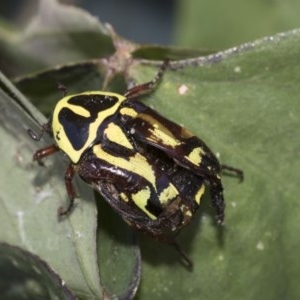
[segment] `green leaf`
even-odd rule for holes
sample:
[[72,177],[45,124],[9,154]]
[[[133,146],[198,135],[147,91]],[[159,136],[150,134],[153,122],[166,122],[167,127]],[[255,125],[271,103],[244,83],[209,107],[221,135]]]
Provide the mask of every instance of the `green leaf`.
[[49,138],[37,144],[30,139],[26,131],[29,127],[38,133],[40,129],[35,122],[25,114],[18,103],[10,95],[17,95],[19,100],[28,111],[41,121],[45,121],[43,117],[29,105],[7,81],[1,74],[0,102],[1,106],[0,127],[1,144],[0,149],[1,156],[5,158],[2,163],[0,176],[1,204],[0,217],[1,221],[0,240],[12,245],[18,246],[36,254],[48,263],[63,279],[67,284],[75,289],[76,293],[85,297],[102,294],[98,272],[96,250],[96,211],[93,203],[91,190],[82,184],[78,184],[78,192],[82,200],[72,214],[67,218],[59,222],[57,216],[57,208],[62,205],[67,205],[66,192],[63,181],[62,164],[65,165],[61,158],[57,157],[47,160],[45,169],[31,163],[33,154],[36,149],[52,143]]
[[[61,4],[56,0],[40,0],[37,13],[23,31],[19,32],[15,30],[6,30],[7,34],[1,36],[0,41],[0,51],[5,59],[10,68],[4,64],[10,73],[18,75],[39,70],[43,67],[47,67],[68,62],[80,61],[95,58],[106,57],[114,52],[114,46],[109,33],[105,26],[95,17],[80,9],[73,6]],[[9,61],[12,65],[8,64]]]
[[[219,157],[221,162],[243,169],[246,181],[240,183],[234,178],[223,176],[227,208],[224,228],[218,228],[215,224],[208,193],[191,224],[183,230],[178,239],[183,249],[194,262],[194,268],[191,273],[183,267],[178,253],[170,247],[156,242],[146,237],[140,237],[143,262],[142,280],[138,295],[139,299],[242,299],[300,299],[298,280],[300,273],[298,226],[299,203],[296,197],[299,174],[300,143],[299,139],[300,119],[299,85],[300,73],[299,59],[300,47],[300,30],[295,30],[207,56],[174,62],[166,73],[161,84],[151,95],[143,98],[146,103],[176,122],[182,124],[204,140]],[[15,198],[16,191],[29,190],[34,195],[34,186],[27,184],[30,178],[40,179],[35,187],[43,185],[43,192],[50,186],[54,194],[59,186],[59,196],[66,194],[61,180],[62,168],[54,162],[54,173],[50,173],[53,167],[49,166],[38,175],[30,169],[23,172],[11,160],[9,165],[4,161],[0,189],[10,196],[1,196],[1,235],[24,246],[23,240],[32,242],[49,236],[40,233],[32,239],[24,239],[18,227],[21,221],[13,213],[26,209],[37,211],[50,225],[51,234],[66,230],[56,226],[55,209],[64,199],[36,204],[24,199],[24,193]],[[111,216],[106,208],[99,207],[101,225],[99,241],[101,278],[110,295],[132,295],[139,280],[138,255],[131,236],[125,239],[119,231],[127,227],[115,216]],[[1,124],[5,133],[0,148],[3,158],[12,155],[19,163],[21,157],[28,162],[35,149],[32,142],[19,134],[22,127],[22,118],[17,114],[11,114],[16,108],[6,108],[1,102]],[[119,64],[125,66],[123,75],[134,79],[138,84],[154,78],[158,65],[150,59],[163,57],[163,52],[148,53],[146,48],[141,53],[136,49],[137,56],[150,58],[142,61],[124,55]],[[78,83],[78,89],[96,88],[104,73],[91,70],[88,76],[70,76],[72,88]],[[69,220],[58,225],[90,223],[94,212],[84,213],[90,206],[88,201],[80,201]],[[65,253],[72,257],[72,247],[64,244],[65,251],[55,252],[55,260],[66,260]],[[59,276],[68,278],[70,268],[64,264]],[[129,292],[125,294],[119,284],[121,279]],[[119,270],[126,267],[129,273],[124,276]],[[171,47],[166,53],[180,55]],[[73,277],[67,281],[69,287],[74,287]],[[56,271],[56,263],[46,259]],[[43,106],[43,91],[40,90],[40,101]],[[91,84],[85,87],[82,83],[88,79]],[[100,244],[106,237],[109,244]],[[14,93],[4,92],[14,99]],[[29,126],[37,130],[35,122]],[[94,265],[86,263],[87,269]],[[15,219],[15,226],[9,225]],[[133,250],[128,254],[127,247]],[[33,113],[40,120],[38,113]]]
[[64,94],[58,88],[58,83],[63,84],[66,88],[68,94],[78,93],[84,90],[98,90],[102,86],[104,74],[103,68],[100,67],[98,63],[92,62],[85,62],[79,63],[65,65],[44,71],[21,78],[15,81],[16,86],[30,99],[32,103],[40,109],[44,114],[49,115],[57,101]]
[[198,49],[186,49],[173,47],[153,45],[140,45],[135,48],[137,48],[132,54],[133,58],[138,58],[152,60],[163,60],[167,58],[171,60],[177,60],[195,57],[207,55],[213,53],[213,51],[210,51]]
[[38,63],[35,60],[31,55],[26,55],[23,51],[22,47],[16,46],[16,41],[18,34],[17,30],[10,24],[9,25],[0,18],[0,69],[8,76],[13,76],[17,74],[20,74],[28,72],[28,70],[33,70],[37,68],[41,68],[44,64]]
[[43,62],[47,62],[50,65],[64,63],[67,61],[76,61],[82,59],[107,56],[113,52],[114,48],[110,37],[106,28],[100,23],[98,19],[78,8],[61,4],[56,0],[40,0],[39,9],[38,13],[26,29],[24,36],[21,38],[20,43],[25,51],[40,58]]
[[[35,119],[45,122],[44,117],[31,105],[24,98],[7,80],[4,76],[0,73],[0,134],[1,138],[0,155],[4,158],[1,166],[0,179],[0,218],[1,222],[0,231],[0,241],[19,247],[37,255],[49,265],[71,289],[78,296],[82,299],[102,298],[104,292],[100,282],[99,271],[102,267],[101,260],[98,267],[98,252],[105,248],[107,241],[114,250],[115,256],[119,253],[125,253],[130,260],[117,264],[112,274],[116,277],[122,274],[118,281],[118,285],[105,289],[115,295],[134,295],[140,278],[140,254],[137,248],[133,247],[132,234],[126,226],[121,230],[117,229],[124,238],[131,237],[129,245],[121,245],[103,233],[98,243],[100,250],[96,248],[97,211],[93,201],[93,192],[86,184],[79,180],[76,186],[80,200],[76,201],[75,209],[69,216],[62,220],[58,220],[57,210],[60,205],[67,205],[68,200],[63,178],[66,167],[62,155],[45,161],[46,167],[42,168],[37,165],[31,163],[33,153],[40,147],[54,143],[46,136],[43,142],[37,143],[31,140],[26,132],[29,128],[36,132],[40,131]],[[133,263],[128,266],[128,261]]]
[[[232,177],[223,176],[227,208],[224,228],[216,228],[208,197],[204,201],[193,223],[182,231],[179,240],[182,246],[194,263],[194,270],[190,273],[181,266],[179,257],[175,250],[167,246],[158,244],[143,238],[142,242],[143,272],[142,284],[139,293],[139,299],[165,299],[171,296],[180,299],[298,299],[300,295],[298,280],[300,273],[300,256],[297,250],[300,246],[298,235],[299,225],[298,183],[300,166],[300,143],[299,139],[300,123],[300,67],[298,63],[300,50],[300,31],[296,30],[283,34],[267,38],[206,57],[174,63],[173,68],[183,67],[175,72],[167,72],[159,89],[147,102],[163,114],[188,128],[204,140],[219,157],[221,162],[244,170],[245,179],[242,184]],[[144,68],[133,73],[143,82],[154,75]]]
[[[160,86],[151,96],[144,99],[147,104],[154,107],[164,115],[187,127],[200,137],[219,155],[221,162],[241,168],[245,174],[245,181],[241,184],[236,179],[224,176],[223,179],[227,203],[225,227],[221,229],[216,228],[208,196],[204,200],[199,213],[195,217],[194,221],[181,234],[178,240],[194,263],[193,272],[187,272],[180,262],[180,258],[173,248],[155,242],[145,237],[141,238],[143,265],[143,276],[139,294],[139,299],[164,299],[172,295],[180,299],[214,299],[218,298],[227,299],[297,299],[300,295],[297,280],[300,274],[299,255],[295,249],[299,249],[298,229],[298,215],[297,186],[295,181],[299,176],[299,117],[300,110],[298,98],[299,90],[300,68],[298,64],[300,32],[297,30],[250,43],[205,57],[175,62],[171,66],[173,70],[167,71]],[[129,67],[130,76],[138,82],[144,82],[153,78],[157,68],[135,64]],[[119,228],[123,227],[111,221],[109,226]]]

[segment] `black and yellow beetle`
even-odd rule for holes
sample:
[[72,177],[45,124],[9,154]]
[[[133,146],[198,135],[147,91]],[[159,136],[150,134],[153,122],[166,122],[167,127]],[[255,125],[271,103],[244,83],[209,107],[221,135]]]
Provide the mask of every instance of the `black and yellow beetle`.
[[219,224],[223,224],[225,207],[221,177],[221,169],[226,169],[234,172],[242,178],[243,174],[240,170],[220,164],[217,158],[203,141],[181,126],[165,118],[144,104],[136,100],[138,96],[152,91],[160,80],[168,64],[166,61],[160,68],[158,73],[152,81],[131,88],[123,95],[109,92],[97,91],[91,91],[73,95],[65,96],[57,103],[51,118],[47,124],[43,125],[41,133],[37,135],[31,130],[27,131],[34,140],[39,140],[45,131],[53,136],[55,144],[39,150],[34,155],[34,160],[41,163],[41,159],[60,150],[70,158],[70,164],[65,174],[65,182],[70,201],[69,206],[65,209],[59,208],[59,215],[65,215],[71,211],[76,194],[72,182],[73,177],[76,173],[102,195],[113,208],[133,228],[143,232],[160,241],[174,245],[190,266],[190,261],[181,251],[174,239],[174,234],[187,225],[199,207],[206,185],[209,185],[212,203],[216,211],[216,219]]

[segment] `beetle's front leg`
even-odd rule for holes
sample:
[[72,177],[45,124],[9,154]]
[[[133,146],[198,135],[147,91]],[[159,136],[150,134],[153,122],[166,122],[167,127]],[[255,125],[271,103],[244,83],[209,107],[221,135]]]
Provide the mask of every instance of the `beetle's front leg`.
[[54,144],[47,147],[40,149],[35,152],[33,156],[33,160],[38,162],[39,165],[44,166],[43,162],[42,161],[43,158],[53,154],[60,150],[59,149],[55,144]]
[[76,196],[76,194],[73,183],[72,183],[75,172],[75,165],[71,163],[67,169],[65,175],[65,184],[66,188],[69,198],[70,201],[68,206],[67,208],[59,207],[58,211],[58,215],[61,216],[67,215],[72,209],[74,205],[74,200]]

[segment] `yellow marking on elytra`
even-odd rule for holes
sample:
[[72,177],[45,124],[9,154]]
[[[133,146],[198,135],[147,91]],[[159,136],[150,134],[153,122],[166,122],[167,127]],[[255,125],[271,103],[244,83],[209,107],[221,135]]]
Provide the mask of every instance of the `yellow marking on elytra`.
[[[102,149],[101,145],[98,144],[93,147],[93,153],[98,157],[108,162],[112,165],[126,170],[133,173],[137,174],[142,177],[146,179],[156,192],[156,187],[155,185],[156,181],[155,174],[151,166],[148,162],[146,158],[139,153],[129,157],[130,158],[125,159],[121,157],[117,157],[109,154]],[[147,201],[151,195],[149,185],[146,188],[131,196],[133,200],[137,206],[143,210],[151,219],[157,218],[147,210],[146,207]]]
[[184,127],[181,128],[180,136],[183,138],[189,138],[194,136],[194,134],[189,131],[189,130]]
[[124,147],[129,149],[133,149],[133,147],[125,134],[121,128],[117,125],[113,123],[109,123],[107,127],[104,131],[104,132],[109,140]]
[[151,128],[150,132],[153,134],[149,137],[147,137],[147,140],[158,142],[160,142],[165,145],[175,148],[176,146],[180,145],[180,142],[171,134],[170,136],[170,132],[164,128],[159,126],[153,126],[155,127],[153,131]]
[[155,216],[148,211],[146,207],[147,203],[151,196],[151,193],[149,188],[148,186],[143,189],[139,190],[137,193],[133,194],[132,193],[132,198],[136,205],[148,215],[152,220],[156,219],[156,216]]
[[188,209],[185,213],[186,216],[191,217],[192,217],[192,212],[189,210]]
[[122,192],[121,194],[120,192],[120,197],[123,201],[128,202],[129,200],[126,194]]
[[172,132],[168,130],[165,126],[150,115],[141,113],[140,114],[133,109],[125,107],[120,110],[120,114],[129,116],[133,118],[138,118],[142,120],[151,125],[154,128],[149,130],[151,134],[150,136],[147,136],[147,140],[151,142],[151,141],[157,143],[159,142],[171,147],[175,147],[179,145],[180,145],[180,141],[176,139]]
[[159,142],[163,144],[171,147],[175,147],[179,145],[180,145],[180,141],[176,139],[172,132],[167,129],[164,125],[159,122],[149,114],[139,114],[138,117],[150,124],[154,127],[154,129],[150,129],[151,134],[147,139],[147,140],[155,142]]
[[192,216],[192,213],[188,207],[189,206],[183,205],[182,206],[181,204],[180,209],[183,213],[185,216],[190,217]]
[[195,165],[198,166],[199,166],[201,162],[202,158],[202,155],[205,154],[205,153],[202,148],[198,147],[199,148],[195,148],[186,156],[184,157]]
[[124,108],[120,109],[120,114],[122,115],[126,115],[131,117],[134,118],[138,115],[138,111],[137,113],[133,108],[123,107]]
[[195,196],[195,200],[198,205],[200,205],[200,202],[203,195],[205,191],[205,185],[203,184],[197,192]]
[[181,206],[180,204],[180,209],[185,217],[184,219],[183,217],[183,223],[181,224],[186,224],[190,220],[192,216],[192,212],[191,211],[187,205],[182,204]]
[[106,161],[110,164],[136,174],[144,178],[152,185],[155,190],[156,188],[156,177],[151,165],[150,165],[145,157],[138,153],[125,159],[125,158],[114,156],[106,152],[102,149],[101,145],[98,144],[93,147],[93,153],[98,157]]
[[178,191],[175,186],[171,183],[159,194],[159,197],[160,203],[166,205],[169,201],[173,199],[177,196],[179,195]]
[[[59,101],[55,107],[52,118],[52,128],[55,140],[57,145],[62,151],[66,153],[72,162],[76,164],[80,159],[84,151],[90,147],[93,143],[97,137],[97,131],[102,122],[108,117],[115,114],[120,105],[126,98],[123,96],[115,93],[94,91],[90,91],[74,95],[67,96],[63,98]],[[89,117],[89,112],[81,106],[71,104],[68,102],[71,98],[83,95],[97,95],[114,97],[118,100],[114,105],[107,109],[98,112],[98,115],[94,122],[90,124],[89,128],[88,137],[87,141],[82,148],[78,150],[74,150],[73,146],[70,142],[62,124],[59,121],[59,114],[62,109],[66,107],[73,111],[74,113],[84,117]]]
[[113,165],[134,173],[146,179],[155,189],[155,174],[151,166],[148,162],[146,158],[139,153],[137,153],[134,155],[126,159],[121,157],[114,156],[104,151],[100,145],[96,145],[93,147],[93,151],[96,156],[107,161],[108,162]]

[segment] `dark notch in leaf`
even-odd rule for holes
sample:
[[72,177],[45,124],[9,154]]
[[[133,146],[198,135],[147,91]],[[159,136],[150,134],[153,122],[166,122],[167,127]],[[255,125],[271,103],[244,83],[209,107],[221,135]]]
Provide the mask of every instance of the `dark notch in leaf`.
[[50,267],[46,262],[36,255],[15,246],[0,242],[0,293],[2,299],[38,299],[53,299],[53,297],[57,297],[59,299],[78,299],[71,291],[64,281]]

